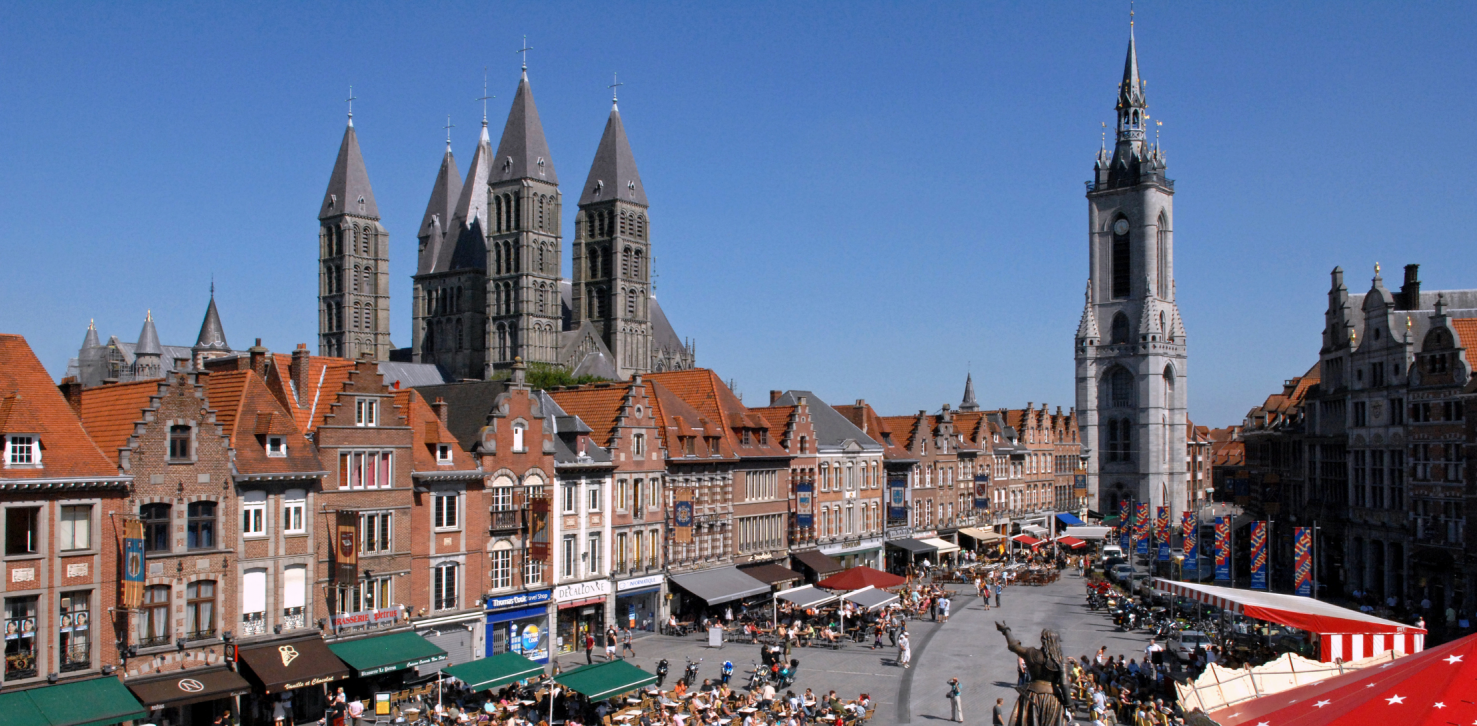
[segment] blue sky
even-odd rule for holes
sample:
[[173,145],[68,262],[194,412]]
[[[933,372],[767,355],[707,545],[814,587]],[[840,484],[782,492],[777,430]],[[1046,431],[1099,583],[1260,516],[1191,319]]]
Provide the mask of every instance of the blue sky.
[[[620,71],[622,113],[651,203],[659,298],[680,335],[696,338],[699,364],[715,368],[757,405],[769,389],[806,388],[836,404],[864,397],[888,414],[957,403],[969,367],[985,407],[1074,403],[1072,347],[1086,273],[1085,188],[1102,121],[1110,121],[1128,33],[1126,3],[346,3],[10,4],[0,31],[0,300],[10,313],[0,330],[23,334],[58,376],[94,317],[102,333],[132,340],[151,308],[165,343],[193,343],[213,275],[229,342],[242,349],[258,337],[276,351],[316,339],[316,213],[343,130],[347,86],[354,84],[356,125],[391,246],[393,342],[409,345],[409,296],[418,225],[442,151],[447,112],[463,171],[476,140],[484,66],[489,69],[493,136],[499,132],[518,77],[517,47],[528,34],[530,77],[566,197],[566,230],[608,111],[611,72]],[[1426,290],[1477,286],[1471,249],[1477,227],[1475,10],[1469,3],[1215,3],[1146,1],[1136,7],[1141,66],[1176,186],[1176,276],[1190,350],[1191,418],[1224,426],[1316,360],[1330,268],[1342,264],[1357,291],[1367,287],[1376,260],[1395,284],[1402,264],[1419,261]]]

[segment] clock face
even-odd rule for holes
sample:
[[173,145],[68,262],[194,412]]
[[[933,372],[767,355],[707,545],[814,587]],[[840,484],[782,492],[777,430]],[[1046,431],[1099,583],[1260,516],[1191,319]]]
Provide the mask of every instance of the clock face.
[[1129,230],[1129,223],[1124,219],[1120,219],[1115,222],[1113,228],[1114,234],[1122,235],[1127,234]]

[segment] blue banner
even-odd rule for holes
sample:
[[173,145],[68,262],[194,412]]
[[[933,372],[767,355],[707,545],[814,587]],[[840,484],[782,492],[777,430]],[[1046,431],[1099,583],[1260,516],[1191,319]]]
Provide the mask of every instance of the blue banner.
[[1136,515],[1134,525],[1135,549],[1136,554],[1147,556],[1149,552],[1150,522],[1150,512],[1148,503],[1137,503],[1136,508]]
[[1295,595],[1307,597],[1312,597],[1312,527],[1296,527],[1295,532]]
[[888,481],[889,513],[889,519],[896,520],[907,520],[906,485],[906,479],[893,479]]
[[1188,511],[1183,513],[1182,520],[1183,549],[1186,561],[1198,569],[1198,536],[1199,532],[1198,521],[1198,514]]
[[796,525],[801,528],[808,528],[813,527],[814,484],[809,482],[795,484],[796,496]]
[[1132,504],[1127,500],[1120,501],[1120,509],[1118,527],[1119,533],[1120,547],[1125,555],[1131,552],[1131,520]]
[[1252,522],[1250,543],[1251,547],[1251,588],[1264,590],[1268,589],[1268,581],[1267,522],[1261,521]]
[[1231,580],[1230,543],[1230,520],[1226,517],[1215,517],[1214,536],[1215,580]]
[[990,475],[987,471],[986,473],[977,474],[974,478],[974,508],[978,510],[986,510],[990,508],[990,495],[989,491],[990,483]]

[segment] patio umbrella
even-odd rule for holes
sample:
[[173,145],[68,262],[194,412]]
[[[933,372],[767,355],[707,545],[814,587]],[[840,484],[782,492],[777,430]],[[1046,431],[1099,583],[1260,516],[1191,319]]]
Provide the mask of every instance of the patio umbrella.
[[848,591],[857,590],[870,586],[880,590],[906,584],[907,579],[864,566],[859,566],[819,581],[815,586],[827,589]]

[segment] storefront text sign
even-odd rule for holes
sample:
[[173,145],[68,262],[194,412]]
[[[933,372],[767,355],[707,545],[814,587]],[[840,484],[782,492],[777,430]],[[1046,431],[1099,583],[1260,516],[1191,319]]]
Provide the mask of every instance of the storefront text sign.
[[334,628],[355,627],[369,625],[376,625],[393,622],[398,618],[399,607],[346,613],[334,616],[332,622]]
[[539,604],[549,602],[551,595],[550,589],[532,592],[518,593],[490,597],[487,603],[486,609],[493,610],[514,607],[519,607]]
[[617,583],[616,588],[617,592],[622,592],[634,589],[658,586],[663,582],[663,575],[652,575],[627,580]]
[[609,595],[611,591],[610,581],[604,579],[558,586],[554,590],[554,599],[560,602]]

